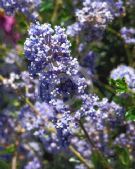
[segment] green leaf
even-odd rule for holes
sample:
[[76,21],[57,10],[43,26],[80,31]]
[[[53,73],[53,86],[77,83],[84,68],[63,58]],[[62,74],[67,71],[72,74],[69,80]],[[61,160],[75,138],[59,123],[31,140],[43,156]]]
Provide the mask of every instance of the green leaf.
[[53,9],[53,0],[49,0],[46,2],[42,3],[40,10],[40,12],[49,11]]
[[94,152],[93,150],[92,156],[92,160],[95,167],[99,169],[108,169],[109,168],[109,164],[106,158],[99,152],[95,150]]
[[19,107],[20,106],[20,102],[18,100],[14,100],[13,103],[14,106]]
[[120,94],[125,93],[126,93],[130,90],[129,89],[125,80],[125,78],[121,78],[123,79],[116,79],[118,80],[111,79],[109,82],[110,84],[114,89],[116,93],[122,93]]
[[78,110],[80,108],[82,104],[82,100],[78,99],[76,100],[75,101],[72,106],[72,107],[74,110]]
[[128,120],[135,121],[135,107],[131,107],[133,108],[128,108],[130,109],[126,112],[125,116],[127,121]]
[[0,160],[0,168],[3,169],[9,169],[10,167],[11,166],[4,161],[5,160]]
[[129,166],[130,162],[129,154],[127,149],[119,146],[117,145],[115,148],[118,158],[118,159],[121,164],[121,165],[128,166]]
[[11,145],[7,147],[3,150],[0,151],[0,155],[6,154],[10,154],[14,153],[15,149],[15,145],[11,144],[13,145]]

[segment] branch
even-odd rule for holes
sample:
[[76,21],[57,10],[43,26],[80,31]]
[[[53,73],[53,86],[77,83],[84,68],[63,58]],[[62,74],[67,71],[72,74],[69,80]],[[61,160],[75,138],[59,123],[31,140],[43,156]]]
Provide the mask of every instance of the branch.
[[72,151],[75,156],[87,167],[89,168],[87,169],[94,169],[92,164],[88,163],[82,156],[78,151],[76,151],[74,147],[70,145],[69,147],[70,151]]
[[52,23],[55,23],[56,20],[58,15],[58,12],[63,3],[62,0],[55,0],[55,2],[54,7],[55,5],[54,9],[51,20]]

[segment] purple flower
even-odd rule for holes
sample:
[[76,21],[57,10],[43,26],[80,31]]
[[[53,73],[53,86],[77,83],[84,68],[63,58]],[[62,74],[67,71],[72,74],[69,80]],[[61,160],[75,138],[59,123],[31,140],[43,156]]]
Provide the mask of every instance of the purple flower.
[[39,160],[35,157],[34,159],[28,162],[28,164],[23,168],[26,169],[41,169],[41,165]]
[[81,9],[77,9],[75,15],[76,13],[76,19],[77,21],[72,25],[67,28],[67,34],[70,36],[75,36],[81,34],[83,34],[85,39],[88,41],[99,39],[102,37],[103,32],[108,24],[113,20],[114,16],[113,11],[111,7],[112,6],[112,2],[111,1],[107,1],[97,0],[96,1],[90,0],[85,0],[83,3],[83,8]]
[[67,101],[72,98],[76,95],[80,93],[83,93],[86,87],[85,79],[79,75],[79,64],[76,59],[71,57],[70,54],[70,49],[69,49],[71,45],[67,38],[67,36],[65,33],[65,29],[60,27],[61,26],[55,26],[54,30],[52,29],[50,24],[45,24],[41,25],[38,23],[32,25],[29,31],[29,38],[26,40],[24,49],[25,51],[26,56],[31,62],[30,69],[30,73],[34,76],[38,76],[39,78],[39,98],[43,101],[50,102],[48,103],[52,104],[52,102],[56,102],[57,99],[61,99],[65,101]]
[[110,73],[110,78],[114,79],[115,80],[125,78],[127,84],[129,88],[131,88],[134,92],[135,84],[135,71],[132,67],[124,65],[121,65],[116,68],[117,69],[112,70],[111,75]]
[[1,0],[0,3],[0,7],[4,9],[7,15],[14,15],[15,13],[19,11],[20,12],[27,16],[29,18],[33,20],[34,21],[37,17],[38,16],[37,11],[36,11],[39,6],[41,2],[40,0],[18,0],[20,1],[16,0]]
[[133,28],[129,28],[123,27],[120,31],[122,38],[124,39],[125,43],[130,44],[131,44],[135,43],[135,29]]

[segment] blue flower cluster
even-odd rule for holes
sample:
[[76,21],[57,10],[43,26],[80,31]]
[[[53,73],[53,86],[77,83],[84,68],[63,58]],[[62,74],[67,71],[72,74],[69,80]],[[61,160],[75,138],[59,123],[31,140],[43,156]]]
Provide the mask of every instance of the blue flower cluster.
[[26,169],[41,169],[41,165],[39,160],[35,157],[33,160],[28,162],[28,164],[23,168]]
[[82,98],[82,104],[80,108],[80,109],[75,112],[75,119],[76,117],[79,121],[82,117],[88,118],[91,123],[95,126],[96,130],[101,130],[109,123],[115,126],[116,123],[117,125],[118,120],[122,118],[123,114],[123,109],[115,103],[113,102],[109,103],[107,99],[105,97],[101,102],[97,96],[89,95],[83,95]]
[[[39,80],[39,98],[42,102],[46,102],[53,107],[55,116],[52,117],[53,124],[55,127],[58,139],[61,145],[65,147],[70,143],[71,138],[74,133],[73,129],[78,128],[80,120],[87,117],[95,127],[98,130],[103,130],[104,126],[109,122],[115,125],[120,117],[123,115],[123,111],[121,107],[114,103],[109,103],[107,99],[99,100],[97,96],[88,94],[86,89],[87,85],[87,80],[83,77],[81,69],[77,60],[72,58],[70,54],[70,43],[67,39],[64,29],[59,26],[55,26],[54,31],[49,24],[45,24],[41,25],[38,23],[32,24],[29,30],[29,38],[26,40],[24,48],[26,56],[31,62],[30,68],[30,72],[33,77],[37,77]],[[28,130],[36,129],[36,135],[43,135],[46,127],[44,122],[46,118],[42,115],[37,114],[30,113],[31,111],[27,106],[21,112],[23,123]],[[76,110],[72,110],[72,106],[77,99],[81,100],[80,108]],[[81,66],[90,67],[90,63],[83,61]],[[93,59],[93,53],[89,53],[88,58]],[[37,107],[35,104],[35,108]]]
[[13,139],[15,135],[14,130],[15,132],[15,118],[14,120],[11,116],[4,114],[6,113],[2,114],[1,112],[0,125],[0,141],[1,139],[0,143],[4,145],[4,144],[8,144],[13,143],[11,142],[15,139]]
[[[20,12],[30,18],[32,22],[28,30],[28,36],[25,41],[23,50],[19,45],[14,46],[14,49],[7,50],[7,44],[3,43],[0,48],[6,57],[1,58],[2,62],[0,70],[0,87],[1,91],[0,102],[0,106],[3,110],[0,117],[0,143],[3,147],[0,146],[0,150],[2,155],[4,148],[10,151],[8,145],[12,145],[15,149],[12,158],[12,152],[10,158],[11,163],[17,163],[16,159],[21,161],[20,164],[21,169],[35,169],[48,168],[48,163],[51,157],[53,164],[55,156],[59,153],[60,157],[66,157],[69,162],[73,160],[75,169],[85,169],[98,168],[95,158],[99,157],[98,161],[102,168],[110,169],[117,168],[117,165],[121,165],[122,158],[122,165],[131,168],[124,162],[123,154],[128,151],[132,160],[135,155],[134,142],[135,142],[134,103],[135,99],[134,95],[135,87],[135,69],[130,67],[134,63],[129,63],[129,67],[123,64],[112,70],[113,64],[118,66],[117,59],[120,63],[125,62],[131,62],[128,54],[134,55],[128,50],[133,49],[134,53],[134,39],[135,29],[122,26],[120,33],[116,32],[115,28],[119,28],[118,25],[121,19],[125,23],[128,8],[134,2],[131,0],[128,2],[120,0],[75,0],[71,6],[76,9],[75,14],[76,20],[72,25],[68,26],[70,18],[61,18],[61,22],[57,25],[67,25],[67,30],[61,26],[55,26],[54,16],[47,14],[47,18],[41,17],[41,21],[47,22],[51,18],[52,24],[47,23],[41,24],[37,19],[37,9],[42,1],[38,0],[0,0],[0,6],[7,15],[15,15],[16,12]],[[107,83],[108,77],[110,72],[110,78],[115,80],[125,78],[125,81],[130,89],[126,97],[131,99],[131,103],[123,101],[123,97],[114,91],[113,87]],[[53,15],[56,14],[58,18],[62,16],[57,14],[62,4],[67,4],[67,1],[63,2],[56,1]],[[52,0],[47,7],[44,5],[49,3],[46,1],[42,8],[41,12],[52,10]],[[116,149],[120,147],[124,151],[120,156]],[[23,55],[25,55],[28,61],[24,65]],[[122,47],[117,50],[114,49],[119,45]],[[123,54],[124,56],[117,55],[117,52]],[[28,65],[29,71],[24,70]],[[122,49],[127,50],[127,53],[122,51]],[[106,58],[111,53],[111,58]],[[114,21],[114,27],[110,24]],[[107,36],[103,37],[105,31]],[[67,38],[69,34],[71,41]],[[5,14],[0,13],[0,17]],[[108,61],[111,66],[106,64]],[[112,44],[116,40],[116,44]],[[0,159],[4,157],[0,155]],[[95,167],[87,167],[91,165]],[[115,57],[120,56],[120,59]],[[82,2],[82,8],[80,7]]]
[[[81,136],[79,137],[75,135],[73,135],[71,139],[71,143],[82,156],[90,163],[91,163],[90,157],[92,156],[93,149],[96,148],[100,150],[105,156],[110,158],[115,154],[115,150],[112,148],[116,145],[116,141],[112,142],[112,147],[110,147],[109,146],[111,139],[109,133],[115,130],[117,130],[118,127],[122,126],[122,127],[124,126],[122,118],[123,120],[124,118],[124,113],[122,116],[121,112],[119,118],[118,118],[116,117],[114,112],[118,110],[119,111],[123,111],[122,110],[119,106],[112,102],[112,103],[105,102],[108,104],[103,104],[102,105],[101,111],[103,112],[103,111],[107,112],[105,114],[109,116],[107,117],[106,115],[106,125],[104,122],[104,127],[99,129],[96,127],[95,126],[91,120],[91,118],[87,117],[86,116],[85,121],[83,124],[84,127],[86,132],[87,132],[88,136],[92,143],[93,144],[89,144],[89,140],[84,137],[83,138],[84,132],[79,128],[77,128],[77,129]],[[86,167],[86,166],[82,164],[78,164],[74,167],[78,169],[79,168],[85,169]],[[119,140],[119,136],[120,136],[119,134],[116,138],[116,140]],[[97,115],[98,113],[99,109],[98,111],[97,109]],[[101,102],[103,103],[103,101]],[[117,118],[117,120],[115,119]],[[109,132],[108,130],[109,128]],[[99,118],[100,120],[100,117]]]
[[[52,108],[51,106],[44,102],[43,103],[37,102],[36,102],[34,106],[34,109],[31,107],[27,105],[24,106],[19,113],[19,120],[21,124],[22,127],[28,132],[32,132],[34,136],[35,136],[40,139],[43,144],[46,148],[47,151],[51,153],[55,153],[61,150],[62,147],[68,144],[68,137],[66,141],[65,136],[66,135],[63,135],[65,129],[63,128],[67,126],[68,126],[67,122],[70,116],[68,116],[67,112],[65,113],[66,117],[63,115],[59,113],[64,113],[64,107],[63,109],[60,103],[60,111],[62,111],[58,113],[59,108],[58,104],[58,102],[56,107],[57,111]],[[68,130],[65,132],[67,136],[68,135],[70,134],[70,130]],[[65,122],[64,120],[65,117]]]
[[51,119],[53,116],[53,109],[51,109],[51,108],[48,104],[44,103],[42,103],[36,102],[34,106],[35,106],[35,110],[34,110],[29,106],[27,105],[22,108],[20,112],[20,118],[23,129],[24,128],[29,131],[33,130],[34,129],[35,129],[34,134],[35,135],[43,135],[44,133],[44,127],[45,129],[48,125],[49,126],[48,120],[52,120]]
[[121,65],[116,68],[117,69],[112,70],[111,75],[110,73],[110,78],[114,79],[115,80],[125,78],[127,84],[129,88],[131,88],[134,92],[135,84],[135,71],[132,67],[124,65]]
[[135,127],[134,122],[128,121],[130,122],[126,122],[125,126],[126,128],[126,132],[123,132],[115,139],[114,144],[116,144],[127,148],[130,149],[132,155],[134,156],[133,153],[134,153],[135,139]]
[[121,16],[125,14],[125,9],[124,4],[122,0],[118,0],[115,4],[116,8],[116,14],[114,15],[118,16]]
[[130,28],[125,27],[121,28],[120,32],[123,39],[124,39],[125,43],[130,44],[131,44],[135,43],[135,29],[134,28]]
[[0,3],[0,8],[4,9],[7,15],[13,15],[17,12],[19,11],[20,12],[27,16],[29,18],[33,20],[34,21],[37,17],[38,15],[37,10],[41,2],[41,0],[8,0],[4,1],[6,0],[1,0]]
[[111,1],[107,1],[97,0],[96,1],[92,0],[85,0],[83,3],[83,8],[81,9],[76,10],[76,14],[77,22],[76,22],[72,25],[68,27],[67,32],[67,33],[69,36],[73,36],[84,33],[86,39],[89,41],[97,39],[99,39],[103,36],[101,36],[107,25],[113,20],[114,16],[111,6],[112,6],[112,2]]
[[70,54],[70,43],[67,39],[67,35],[65,33],[65,29],[61,28],[60,26],[56,26],[53,31],[50,24],[45,24],[41,25],[37,23],[31,26],[29,30],[29,38],[26,40],[24,48],[26,57],[31,61],[30,69],[30,73],[34,76],[38,75],[39,79],[39,96],[42,101],[44,101],[54,104],[57,100],[58,99],[62,99],[63,101],[67,101],[72,98],[79,93],[83,93],[86,87],[85,79],[79,75],[79,65],[76,59],[71,57]]

